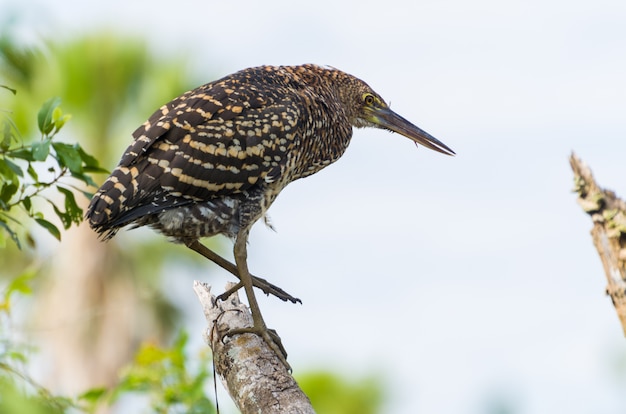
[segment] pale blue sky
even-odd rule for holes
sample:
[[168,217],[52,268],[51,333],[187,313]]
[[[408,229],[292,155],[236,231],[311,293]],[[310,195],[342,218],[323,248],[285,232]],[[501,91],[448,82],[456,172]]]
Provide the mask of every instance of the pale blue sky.
[[[258,226],[250,237],[250,268],[303,299],[303,307],[262,298],[265,320],[280,332],[295,371],[319,366],[361,373],[378,370],[393,388],[389,413],[485,413],[492,399],[509,398],[522,413],[618,413],[626,411],[623,377],[617,380],[611,364],[624,355],[624,341],[618,321],[604,290],[604,274],[588,234],[592,224],[575,202],[567,156],[574,150],[591,165],[599,181],[626,197],[626,1],[420,1],[300,2],[122,1],[90,2],[21,0],[19,8],[27,11],[24,33],[70,37],[81,31],[103,26],[148,36],[164,55],[183,50],[196,55],[194,72],[220,75],[258,64],[293,64],[310,62],[335,66],[364,79],[403,115],[453,148],[459,154],[454,159],[416,146],[403,137],[374,130],[356,131],[351,147],[337,164],[286,189],[269,211],[278,234]],[[194,302],[192,287],[169,281],[184,301]],[[9,4],[0,0],[0,16]]]

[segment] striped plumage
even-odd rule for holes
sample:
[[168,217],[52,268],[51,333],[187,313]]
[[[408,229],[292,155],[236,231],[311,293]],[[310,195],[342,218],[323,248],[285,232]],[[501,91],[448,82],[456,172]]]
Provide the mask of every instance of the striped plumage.
[[[188,92],[160,108],[134,133],[135,141],[126,151],[118,166],[94,197],[88,212],[89,223],[107,238],[112,237],[119,228],[131,223],[153,226],[163,233],[180,241],[222,233],[234,237],[241,226],[255,220],[267,209],[278,193],[289,182],[316,172],[340,157],[345,150],[352,134],[351,113],[331,84],[344,82],[363,83],[339,71],[324,69],[315,66],[282,67],[265,67],[248,69]],[[235,217],[242,207],[249,211],[240,218]],[[318,140],[319,136],[333,138],[329,140]]]
[[382,98],[361,80],[336,69],[311,65],[277,67],[267,66],[246,69],[188,92],[161,107],[133,134],[134,140],[124,154],[118,166],[94,196],[88,209],[87,217],[91,226],[106,238],[114,236],[117,230],[127,225],[149,225],[175,241],[184,243],[212,260],[217,258],[201,251],[198,238],[221,234],[234,238],[236,266],[224,261],[220,264],[238,276],[246,290],[255,320],[255,332],[260,333],[268,343],[277,339],[268,336],[252,291],[252,285],[260,287],[258,278],[250,277],[245,264],[245,243],[250,227],[263,216],[280,191],[290,182],[314,173],[335,161],[345,152],[351,138],[353,127],[371,126],[395,131],[439,152],[453,154],[448,147],[390,110]]

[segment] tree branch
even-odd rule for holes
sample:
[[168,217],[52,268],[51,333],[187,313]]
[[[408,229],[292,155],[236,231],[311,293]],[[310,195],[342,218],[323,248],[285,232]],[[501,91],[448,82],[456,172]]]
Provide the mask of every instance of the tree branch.
[[591,232],[594,244],[600,256],[608,282],[606,292],[611,298],[626,336],[626,203],[617,197],[614,192],[601,188],[595,181],[590,169],[573,153],[570,158],[570,164],[574,172],[575,180],[575,190],[578,194],[578,202],[585,212],[591,216],[594,226]]
[[[212,349],[216,371],[234,402],[243,414],[254,413],[283,413],[308,414],[314,411],[307,396],[301,391],[293,377],[289,374],[280,360],[261,338],[253,334],[234,335],[233,337],[224,337],[224,333],[234,329],[243,328],[252,326],[252,317],[247,307],[239,301],[237,293],[231,295],[227,301],[217,301],[215,296],[210,293],[210,285],[194,280],[194,290],[200,301],[208,324],[204,337],[205,341]],[[233,285],[229,284],[228,289]]]

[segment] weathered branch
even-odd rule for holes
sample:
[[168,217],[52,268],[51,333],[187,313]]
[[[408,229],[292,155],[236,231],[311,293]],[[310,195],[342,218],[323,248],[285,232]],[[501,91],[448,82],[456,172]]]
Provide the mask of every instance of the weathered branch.
[[614,192],[601,188],[595,181],[589,168],[578,158],[573,153],[569,160],[575,176],[575,191],[579,194],[578,202],[585,212],[591,216],[594,225],[591,231],[594,244],[602,261],[608,282],[606,293],[611,297],[621,323],[626,336],[626,203],[617,197]]
[[243,328],[252,326],[252,317],[247,307],[239,301],[238,295],[233,293],[227,301],[218,301],[210,292],[210,285],[195,280],[194,289],[202,305],[208,326],[205,332],[205,340],[212,349],[216,371],[237,406],[243,414],[254,413],[291,413],[302,414],[315,413],[308,398],[301,390],[280,360],[261,338],[256,335],[247,333],[224,338],[224,333],[234,329]]

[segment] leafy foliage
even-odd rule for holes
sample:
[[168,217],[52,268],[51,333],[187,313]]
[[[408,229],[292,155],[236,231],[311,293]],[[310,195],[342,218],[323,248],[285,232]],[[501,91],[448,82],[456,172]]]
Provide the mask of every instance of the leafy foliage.
[[329,414],[375,414],[380,412],[384,396],[381,380],[374,377],[365,377],[353,383],[337,376],[336,374],[324,371],[306,373],[296,378],[301,388],[310,399],[313,406],[317,412]]
[[110,389],[104,388],[92,388],[76,398],[54,395],[23,372],[23,367],[28,363],[30,350],[28,346],[21,344],[11,337],[10,318],[12,298],[30,295],[36,272],[31,270],[13,278],[0,297],[0,413],[16,413],[51,414],[73,412],[93,413],[116,402],[120,397],[136,394],[147,396],[150,402],[151,412],[164,414],[175,413],[199,413],[208,414],[216,412],[214,404],[206,396],[208,384],[213,376],[209,370],[211,354],[203,351],[198,357],[188,355],[188,335],[184,332],[179,333],[171,347],[162,347],[150,342],[143,344],[131,365],[126,368],[122,374],[118,385]]
[[16,296],[30,295],[32,291],[31,284],[36,273],[34,270],[30,270],[12,279],[0,297],[0,384],[0,413],[13,413],[54,414],[67,412],[72,408],[78,408],[77,404],[69,398],[53,395],[45,388],[40,385],[27,375],[22,368],[29,360],[30,347],[16,341],[11,335],[10,325],[11,299]]
[[[119,383],[113,390],[107,392],[96,389],[83,394],[82,399],[94,403],[102,401],[103,397],[109,396],[109,403],[116,400],[120,395],[126,395],[130,393],[136,393],[148,396],[153,413],[201,413],[208,414],[216,412],[214,404],[206,397],[207,389],[207,384],[211,379],[212,375],[208,368],[211,364],[211,356],[209,352],[203,352],[196,358],[190,358],[187,352],[188,334],[181,331],[170,348],[163,348],[149,342],[144,344],[137,353],[132,364],[125,370]],[[195,369],[190,367],[191,361],[195,361]]]
[[[61,233],[57,225],[45,218],[42,211],[43,207],[38,201],[43,200],[51,205],[65,230],[82,221],[83,211],[78,205],[72,190],[77,188],[65,179],[71,177],[90,186],[96,185],[89,173],[105,172],[99,165],[97,160],[82,149],[80,145],[61,142],[54,138],[72,116],[63,113],[60,106],[61,100],[55,97],[50,99],[43,104],[37,115],[38,128],[41,134],[40,140],[29,144],[25,144],[10,117],[5,115],[0,130],[0,246],[5,246],[7,237],[21,247],[21,239],[25,237],[32,244],[32,238],[21,223],[20,216],[24,214],[45,229],[57,239],[61,240]],[[47,191],[53,186],[61,196],[61,201],[52,198]],[[87,195],[83,190],[78,190]]]

